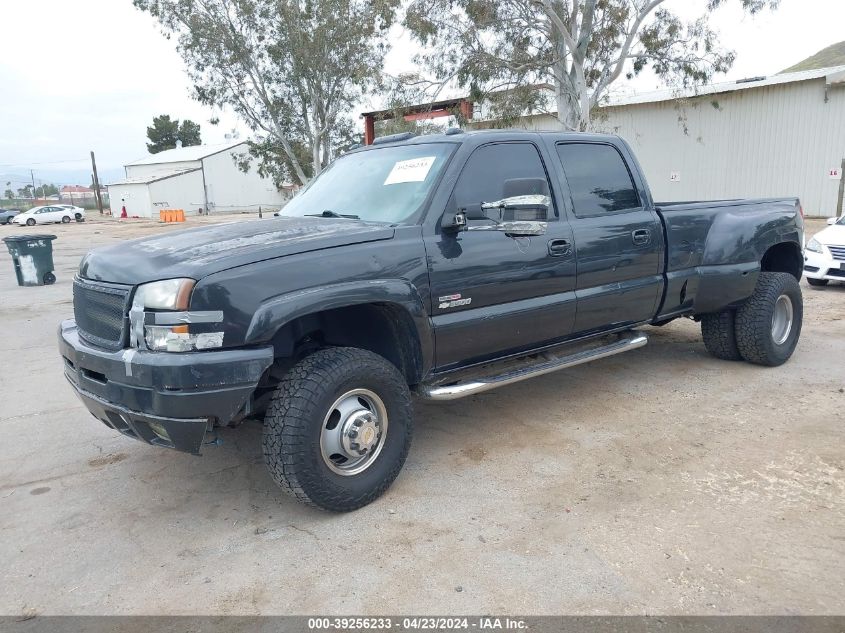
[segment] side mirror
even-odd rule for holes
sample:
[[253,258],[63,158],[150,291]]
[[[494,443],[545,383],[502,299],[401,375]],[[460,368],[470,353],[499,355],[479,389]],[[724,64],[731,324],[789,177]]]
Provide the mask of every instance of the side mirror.
[[833,218],[829,218],[827,221],[827,225],[833,225],[837,223],[839,219],[840,218],[834,217]]
[[485,211],[499,211],[500,221],[536,221],[547,222],[548,214],[551,201],[549,197],[541,194],[532,194],[508,197],[501,200],[482,204],[481,208]]
[[[456,213],[448,210],[441,220],[441,229],[448,233],[456,233],[464,231],[493,231],[502,232],[510,236],[531,236],[546,234],[549,208],[551,201],[549,197],[544,195],[523,195],[510,197],[494,202],[484,203],[474,210],[462,209]],[[484,224],[470,224],[470,220],[484,220]]]
[[498,201],[482,204],[482,210],[490,212],[498,211],[499,219],[493,226],[470,227],[469,230],[494,230],[503,232],[510,236],[536,236],[546,234],[548,214],[551,201],[548,196],[540,194],[512,196]]

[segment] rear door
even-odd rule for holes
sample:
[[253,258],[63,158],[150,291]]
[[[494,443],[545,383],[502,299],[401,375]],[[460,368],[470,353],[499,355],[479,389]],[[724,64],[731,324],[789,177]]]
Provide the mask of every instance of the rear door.
[[439,369],[447,369],[530,348],[564,337],[572,331],[575,315],[575,266],[571,229],[565,215],[558,212],[554,193],[550,189],[544,160],[534,142],[520,141],[491,143],[475,148],[460,171],[446,208],[436,210],[441,215],[466,210],[469,215],[481,211],[481,202],[491,202],[510,196],[509,192],[527,181],[535,182],[543,191],[536,191],[552,198],[545,235],[513,236],[497,231],[442,232],[439,225],[426,227],[425,243],[430,273],[432,313],[436,336],[436,364]]
[[653,319],[662,289],[661,265],[663,254],[663,234],[659,217],[636,183],[634,173],[618,148],[607,142],[561,142],[555,145],[569,188],[574,216],[572,222],[577,263],[576,297],[577,311],[574,332],[581,333],[609,329]]

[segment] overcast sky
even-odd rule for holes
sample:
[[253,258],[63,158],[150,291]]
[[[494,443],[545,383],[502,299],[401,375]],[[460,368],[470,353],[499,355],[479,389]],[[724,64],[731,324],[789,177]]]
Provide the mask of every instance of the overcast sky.
[[[131,0],[1,0],[0,21],[4,26],[0,59],[0,176],[17,180],[32,169],[48,178],[53,174],[75,170],[86,173],[89,150],[95,150],[100,168],[107,174],[115,175],[123,164],[146,155],[146,127],[155,115],[167,113],[176,118],[189,118],[201,124],[204,143],[222,143],[238,122],[226,113],[215,113],[191,100],[189,82],[173,42],[164,39],[151,17],[133,8]],[[736,50],[739,58],[727,79],[774,74],[829,45],[845,39],[845,3],[840,0],[782,0],[780,10],[751,18],[743,15],[736,0],[716,13],[712,22],[721,35],[722,45]],[[413,47],[408,37],[396,29],[394,49],[387,59],[387,71],[395,74],[408,69]],[[700,14],[706,0],[670,0],[668,5],[690,17]],[[652,76],[636,80],[636,90],[648,90],[660,87]],[[207,122],[215,115],[221,116],[221,124],[213,127]]]

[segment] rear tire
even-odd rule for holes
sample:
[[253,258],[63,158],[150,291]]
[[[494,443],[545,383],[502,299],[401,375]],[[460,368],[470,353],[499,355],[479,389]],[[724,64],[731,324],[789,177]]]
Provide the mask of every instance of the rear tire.
[[749,362],[766,366],[780,366],[792,356],[799,339],[803,320],[803,302],[799,282],[789,273],[761,272],[753,295],[737,312],[735,321],[737,344],[742,357]]
[[708,352],[715,357],[723,360],[738,361],[743,359],[737,344],[735,326],[735,311],[728,310],[719,313],[707,314],[702,317],[701,328],[705,346]]
[[807,281],[811,286],[820,287],[827,286],[830,280],[822,279],[816,279],[807,277]]
[[70,223],[71,219],[69,216],[63,216],[61,222],[65,224]]
[[[404,463],[410,447],[413,421],[410,393],[404,378],[396,367],[380,356],[368,351],[354,348],[329,348],[316,351],[293,367],[279,385],[266,414],[262,446],[266,462],[274,480],[288,493],[303,502],[332,511],[351,511],[368,504],[383,494],[396,478]],[[367,452],[347,458],[343,453],[354,441],[367,437],[373,442]],[[371,411],[376,423],[367,430],[369,422],[362,427],[357,424],[361,415],[367,417]],[[334,437],[334,449],[327,450]],[[356,428],[362,428],[358,438]]]

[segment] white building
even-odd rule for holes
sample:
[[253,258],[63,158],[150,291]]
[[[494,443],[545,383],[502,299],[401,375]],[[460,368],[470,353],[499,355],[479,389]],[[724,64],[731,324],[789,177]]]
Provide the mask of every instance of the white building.
[[284,204],[289,194],[279,190],[271,180],[260,176],[254,163],[248,172],[243,172],[235,162],[235,157],[249,151],[246,142],[235,142],[223,145],[206,145],[183,147],[164,151],[125,165],[126,179],[109,184],[112,213],[117,217],[124,205],[130,217],[157,217],[160,209],[183,209],[187,215],[201,212],[233,212],[259,209],[278,209]]
[[[618,134],[629,142],[640,161],[656,200],[661,201],[755,197],[800,196],[806,215],[830,217],[842,212],[845,189],[842,172],[845,167],[845,66],[836,67],[712,85],[698,90],[698,95],[680,95],[668,90],[612,99],[608,105],[599,109],[595,124],[598,130]],[[540,130],[560,130],[561,126],[554,115],[538,114],[523,118],[518,127]],[[485,127],[483,115],[472,127]]]

